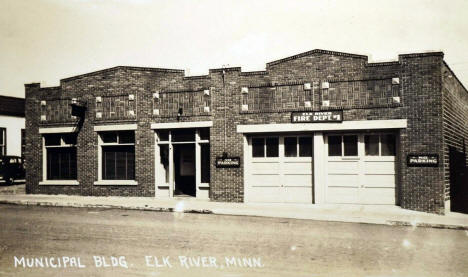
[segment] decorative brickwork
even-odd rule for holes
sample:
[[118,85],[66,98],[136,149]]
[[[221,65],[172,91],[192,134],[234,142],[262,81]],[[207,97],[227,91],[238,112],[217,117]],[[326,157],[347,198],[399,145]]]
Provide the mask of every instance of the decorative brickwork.
[[70,104],[72,103],[72,99],[54,99],[50,100],[43,100],[36,104],[40,106],[41,116],[41,124],[65,123],[72,123],[78,120],[71,115],[71,108]]
[[138,100],[134,98],[133,99],[134,95],[119,95],[115,96],[100,96],[96,97],[95,102],[95,120],[97,121],[106,120],[104,121],[117,120],[136,120],[138,111]]
[[[174,117],[178,115],[180,109],[182,109],[182,114],[185,116],[190,116],[211,115],[210,111],[205,111],[205,107],[211,108],[211,93],[209,89],[202,89],[195,91],[159,92],[153,95],[152,104],[153,111],[158,110],[158,113],[153,112],[153,115],[163,117]],[[204,92],[207,91],[207,94]]]

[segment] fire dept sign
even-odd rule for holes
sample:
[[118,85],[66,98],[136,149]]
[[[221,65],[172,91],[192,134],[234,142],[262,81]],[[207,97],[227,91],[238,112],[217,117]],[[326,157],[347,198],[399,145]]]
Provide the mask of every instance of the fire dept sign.
[[339,110],[337,111],[324,111],[302,112],[293,112],[291,115],[291,122],[294,123],[314,123],[337,122],[342,122],[343,120],[343,111]]

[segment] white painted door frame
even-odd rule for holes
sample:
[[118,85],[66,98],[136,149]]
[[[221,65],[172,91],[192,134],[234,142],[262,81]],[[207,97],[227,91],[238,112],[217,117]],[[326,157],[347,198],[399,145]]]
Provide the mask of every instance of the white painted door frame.
[[[155,198],[174,198],[175,183],[174,160],[174,145],[187,144],[195,144],[195,174],[196,198],[205,199],[209,198],[207,190],[203,188],[209,188],[209,183],[201,183],[201,144],[209,144],[209,140],[201,140],[199,130],[197,127],[195,130],[195,141],[179,142],[172,142],[172,133],[170,128],[168,131],[168,141],[160,141],[157,128],[154,133],[155,139],[155,165],[154,169],[155,183]],[[169,178],[168,183],[162,182],[163,176],[160,171],[161,167],[160,150],[160,145],[168,145]]]

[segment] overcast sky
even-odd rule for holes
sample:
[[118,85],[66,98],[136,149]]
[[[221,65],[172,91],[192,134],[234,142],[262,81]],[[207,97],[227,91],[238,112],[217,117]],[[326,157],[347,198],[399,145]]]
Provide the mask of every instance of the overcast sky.
[[232,0],[194,1],[108,0],[0,0],[0,94],[20,97],[24,97],[24,83],[41,82],[42,86],[55,86],[64,78],[119,65],[123,65],[185,69],[187,75],[208,74],[208,69],[224,66],[242,66],[242,71],[265,70],[265,63],[313,49],[323,49],[368,55],[371,62],[396,60],[399,53],[443,51],[447,62],[464,84],[468,86],[468,1],[410,1],[345,0],[341,1],[252,1]]

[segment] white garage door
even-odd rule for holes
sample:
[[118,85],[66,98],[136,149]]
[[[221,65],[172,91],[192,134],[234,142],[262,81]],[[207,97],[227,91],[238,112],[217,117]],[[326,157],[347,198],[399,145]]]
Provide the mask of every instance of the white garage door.
[[382,133],[380,134],[358,134],[328,135],[326,138],[326,149],[327,153],[326,158],[326,199],[327,203],[373,204],[382,204],[395,205],[395,185],[396,181],[395,168],[395,162],[396,148],[395,135]]
[[248,139],[248,147],[245,171],[246,176],[245,193],[245,202],[269,202],[292,203],[312,203],[312,167],[313,139],[312,135],[304,136],[288,136],[281,136],[252,137]]

